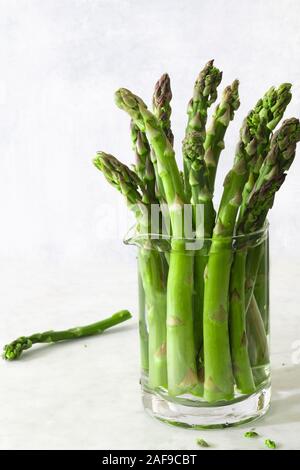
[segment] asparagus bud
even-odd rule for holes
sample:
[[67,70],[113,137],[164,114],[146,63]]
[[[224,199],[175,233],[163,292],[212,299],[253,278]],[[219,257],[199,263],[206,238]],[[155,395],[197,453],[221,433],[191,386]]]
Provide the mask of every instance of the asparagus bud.
[[[222,73],[213,64],[213,60],[210,60],[199,74],[194,86],[193,96],[188,105],[187,114],[188,112],[188,122],[185,137],[183,143],[184,171],[185,175],[185,187],[189,201],[192,196],[193,203],[196,204],[200,202],[198,197],[202,189],[199,185],[196,191],[192,191],[190,183],[190,174],[192,165],[195,160],[199,159],[203,160],[204,154],[205,129],[207,118],[207,110],[217,98],[217,88],[221,81],[222,77]],[[195,172],[194,167],[191,172]],[[206,177],[208,182],[208,173]]]
[[240,104],[238,91],[239,81],[235,80],[231,85],[226,87],[224,91],[220,102],[217,106],[214,113],[210,127],[207,132],[204,144],[205,153],[204,158],[208,169],[209,185],[212,192],[214,191],[215,178],[219,159],[221,151],[224,149],[224,136],[231,120],[233,119],[235,111],[239,108]]
[[291,165],[295,157],[297,143],[300,139],[300,128],[299,119],[292,118],[284,121],[282,125],[272,137],[269,152],[261,168],[258,179],[250,196],[243,217],[240,221],[239,226],[239,232],[246,233],[260,229],[264,224],[268,211],[272,208],[274,200],[275,194],[284,182],[286,176],[286,172]]

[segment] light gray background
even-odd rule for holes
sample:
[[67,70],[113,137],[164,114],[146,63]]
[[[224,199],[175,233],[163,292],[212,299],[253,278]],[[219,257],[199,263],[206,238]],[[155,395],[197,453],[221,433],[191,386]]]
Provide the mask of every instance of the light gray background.
[[[286,116],[299,116],[300,102],[299,52],[300,48],[300,2],[296,0],[164,0],[0,0],[0,216],[0,274],[1,342],[36,329],[69,326],[95,319],[123,307],[136,308],[134,249],[122,247],[121,236],[129,222],[117,216],[126,213],[120,198],[91,164],[92,156],[100,149],[113,153],[127,163],[132,161],[127,116],[114,105],[113,94],[120,85],[129,88],[150,103],[154,83],[164,71],[170,73],[174,98],[172,122],[178,158],[186,120],[186,108],[197,73],[210,57],[224,71],[223,86],[239,77],[241,106],[228,132],[217,181],[219,189],[225,173],[231,165],[241,119],[270,85],[286,81],[293,82],[293,98]],[[142,412],[138,397],[138,376],[137,337],[135,329],[128,327],[127,333],[89,340],[87,349],[82,344],[41,350],[41,357],[28,352],[28,359],[16,364],[0,364],[0,447],[5,448],[109,448],[156,448],[193,448],[195,435],[181,430],[173,430],[152,422]],[[278,431],[284,427],[299,436],[299,373],[297,349],[300,337],[298,312],[300,297],[298,288],[300,247],[297,241],[300,225],[299,154],[275,204],[271,217],[273,276],[272,303],[275,394],[273,412],[263,423],[269,434],[282,439],[285,446],[298,447],[297,438],[283,439]],[[238,439],[240,430],[212,434],[220,449],[255,445]],[[283,360],[290,369],[282,375],[280,369]],[[109,226],[108,209],[114,218],[114,226]]]

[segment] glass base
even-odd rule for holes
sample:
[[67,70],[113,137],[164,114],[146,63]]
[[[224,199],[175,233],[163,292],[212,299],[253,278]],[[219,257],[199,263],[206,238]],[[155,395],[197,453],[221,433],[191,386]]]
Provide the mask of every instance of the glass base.
[[249,396],[241,396],[229,403],[210,404],[199,400],[172,399],[165,394],[150,390],[146,387],[142,387],[142,398],[145,411],[153,417],[168,424],[186,428],[197,429],[203,429],[224,428],[239,425],[250,422],[263,416],[269,408],[271,395],[271,386],[268,385]]

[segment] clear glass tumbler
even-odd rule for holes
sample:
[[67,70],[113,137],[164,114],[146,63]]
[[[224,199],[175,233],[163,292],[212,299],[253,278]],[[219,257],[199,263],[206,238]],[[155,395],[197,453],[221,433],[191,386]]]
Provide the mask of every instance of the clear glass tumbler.
[[125,243],[136,245],[138,250],[139,320],[142,398],[145,410],[155,417],[167,423],[184,427],[201,428],[227,427],[247,422],[264,415],[270,405],[269,329],[269,270],[268,225],[261,230],[250,234],[231,237],[215,237],[211,239],[173,239],[167,236],[132,233],[127,236]]

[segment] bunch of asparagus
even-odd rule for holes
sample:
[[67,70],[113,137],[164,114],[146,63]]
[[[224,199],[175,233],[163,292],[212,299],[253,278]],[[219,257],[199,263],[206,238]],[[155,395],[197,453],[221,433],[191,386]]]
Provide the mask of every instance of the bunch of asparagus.
[[[226,131],[239,105],[238,80],[226,87],[212,115],[211,124],[207,126],[208,110],[217,99],[217,90],[223,74],[209,61],[196,79],[192,97],[187,108],[188,117],[182,151],[184,172],[180,171],[175,158],[170,120],[172,95],[169,76],[165,73],[155,85],[151,112],[142,100],[127,89],[121,88],[114,94],[117,106],[128,113],[131,119],[130,127],[135,163],[132,170],[108,153],[98,152],[93,162],[107,179],[125,198],[137,221],[136,231],[145,235],[138,254],[140,289],[144,296],[140,303],[140,327],[142,367],[148,374],[149,386],[155,389],[163,388],[172,396],[190,393],[203,397],[208,402],[231,400],[236,391],[243,394],[252,394],[265,378],[256,370],[268,364],[268,325],[264,283],[267,253],[267,241],[251,244],[251,238],[263,233],[268,212],[273,205],[275,194],[284,182],[287,171],[295,157],[296,145],[300,138],[300,124],[297,118],[288,119],[275,131],[291,98],[291,84],[285,83],[276,88],[272,87],[255,105],[243,122],[232,168],[225,178],[223,193],[219,207],[215,208],[213,200],[216,173]],[[150,207],[159,205],[162,214],[161,227],[165,227],[169,236],[170,248],[167,252],[150,242]],[[186,205],[192,207],[192,230],[185,231]],[[202,240],[199,249],[187,249],[186,239]],[[203,217],[196,217],[199,205],[202,209]]]

